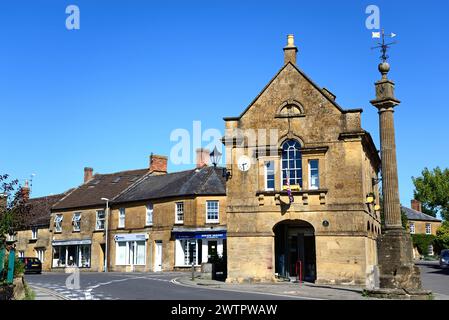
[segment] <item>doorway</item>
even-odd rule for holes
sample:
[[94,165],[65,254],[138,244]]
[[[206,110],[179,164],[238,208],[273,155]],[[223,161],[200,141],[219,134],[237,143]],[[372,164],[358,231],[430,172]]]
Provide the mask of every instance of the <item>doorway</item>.
[[282,222],[278,224],[274,227],[275,239],[275,271],[279,277],[292,280],[297,280],[301,274],[302,280],[312,282],[316,281],[316,259],[315,240],[314,229],[312,225],[302,220]]
[[162,241],[158,240],[156,240],[155,243],[155,255],[154,266],[154,270],[155,272],[159,272],[162,271]]

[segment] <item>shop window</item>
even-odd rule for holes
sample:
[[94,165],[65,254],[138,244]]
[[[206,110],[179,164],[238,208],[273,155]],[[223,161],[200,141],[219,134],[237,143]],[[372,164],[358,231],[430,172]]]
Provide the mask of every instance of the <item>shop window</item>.
[[63,215],[61,214],[57,214],[55,217],[55,232],[60,232],[62,231],[62,227]]
[[415,234],[415,224],[414,222],[410,222],[409,225],[410,232],[411,234]]
[[59,245],[53,247],[53,256],[52,267],[59,267],[74,266],[86,268],[90,267],[90,261],[91,245]]
[[96,213],[96,230],[104,230],[105,224],[105,211],[103,210],[98,210]]
[[74,213],[72,220],[73,226],[73,231],[80,231],[80,227],[81,213],[79,212],[75,213]]
[[287,140],[282,146],[282,183],[283,187],[287,187],[287,178],[289,183],[289,184],[292,189],[298,189],[302,188],[302,156],[300,150],[300,144],[295,140]]
[[146,205],[146,225],[152,225],[153,223],[153,205],[154,204],[150,203]]
[[31,238],[32,240],[36,240],[38,237],[38,229],[37,227],[33,227],[31,230],[32,232],[32,236]]
[[314,190],[319,189],[319,160],[315,159],[313,160],[309,160],[309,189]]
[[274,161],[266,161],[264,165],[265,169],[265,190],[268,191],[274,191],[275,187],[275,176]]
[[430,235],[431,233],[431,225],[430,223],[426,223],[426,227],[425,228],[426,234]]
[[146,265],[146,241],[121,241],[116,243],[116,265]]
[[212,201],[206,201],[206,223],[219,223],[219,201],[214,200]]
[[120,208],[119,211],[118,228],[124,228],[125,226],[125,221],[126,213],[125,208]]
[[184,203],[182,202],[177,202],[175,205],[176,210],[175,215],[175,222],[178,223],[183,223],[184,221]]

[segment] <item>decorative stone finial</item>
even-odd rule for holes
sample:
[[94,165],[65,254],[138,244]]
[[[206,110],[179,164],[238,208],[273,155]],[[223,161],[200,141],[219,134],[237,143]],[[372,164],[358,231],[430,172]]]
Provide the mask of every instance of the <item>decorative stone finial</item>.
[[382,74],[382,79],[387,79],[387,75],[390,70],[390,66],[387,62],[383,62],[379,64],[378,67],[379,72]]
[[284,63],[286,64],[290,62],[291,63],[295,65],[296,65],[296,55],[298,50],[294,43],[294,36],[293,34],[289,34],[288,36],[287,34],[287,46],[284,47]]

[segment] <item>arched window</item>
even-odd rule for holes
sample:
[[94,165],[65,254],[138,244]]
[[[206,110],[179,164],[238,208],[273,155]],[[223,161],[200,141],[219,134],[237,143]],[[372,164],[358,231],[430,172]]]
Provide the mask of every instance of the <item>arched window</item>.
[[300,144],[295,140],[288,140],[282,144],[282,182],[283,186],[287,185],[287,177],[289,177],[289,182],[290,186],[297,185],[302,189],[302,158],[300,150]]

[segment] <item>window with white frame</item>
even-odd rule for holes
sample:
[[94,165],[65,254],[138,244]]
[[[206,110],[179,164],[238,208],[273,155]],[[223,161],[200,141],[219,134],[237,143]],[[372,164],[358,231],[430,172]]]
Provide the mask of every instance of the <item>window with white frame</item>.
[[409,224],[410,232],[411,234],[415,234],[415,224],[414,222],[410,222]]
[[37,258],[42,262],[44,262],[44,257],[45,249],[39,248],[41,249],[35,249]]
[[426,229],[425,227],[426,234],[429,234],[427,235],[431,234],[431,224],[430,223],[426,223]]
[[36,227],[32,227],[32,238],[30,239],[35,240],[38,238],[38,228]]
[[118,224],[118,228],[124,228],[125,226],[126,211],[125,208],[121,208],[119,209]]
[[18,257],[21,258],[25,257],[25,255],[24,251],[19,251],[18,253]]
[[314,190],[319,189],[319,160],[317,159],[312,159],[314,160],[309,160],[309,189]]
[[282,186],[288,186],[286,185],[302,187],[302,162],[301,147],[298,141],[294,140],[288,140],[282,144]]
[[73,224],[73,231],[80,231],[80,227],[81,213],[79,212],[77,212],[73,214],[72,222]]
[[154,204],[150,203],[146,205],[146,225],[152,225],[153,223],[153,205]]
[[219,221],[219,201],[213,200],[209,201],[206,201],[206,223],[218,223]]
[[60,232],[62,231],[62,227],[63,215],[61,214],[57,214],[55,217],[55,232]]
[[175,222],[178,223],[183,223],[184,221],[184,203],[182,202],[176,202],[175,207]]
[[104,230],[105,224],[105,211],[103,210],[98,210],[96,213],[96,230]]
[[121,241],[116,243],[116,265],[146,265],[146,241]]
[[434,255],[433,246],[434,245],[429,245],[428,248],[428,255],[433,256]]
[[266,161],[264,165],[265,169],[265,190],[268,191],[274,191],[275,187],[275,170],[274,161]]

